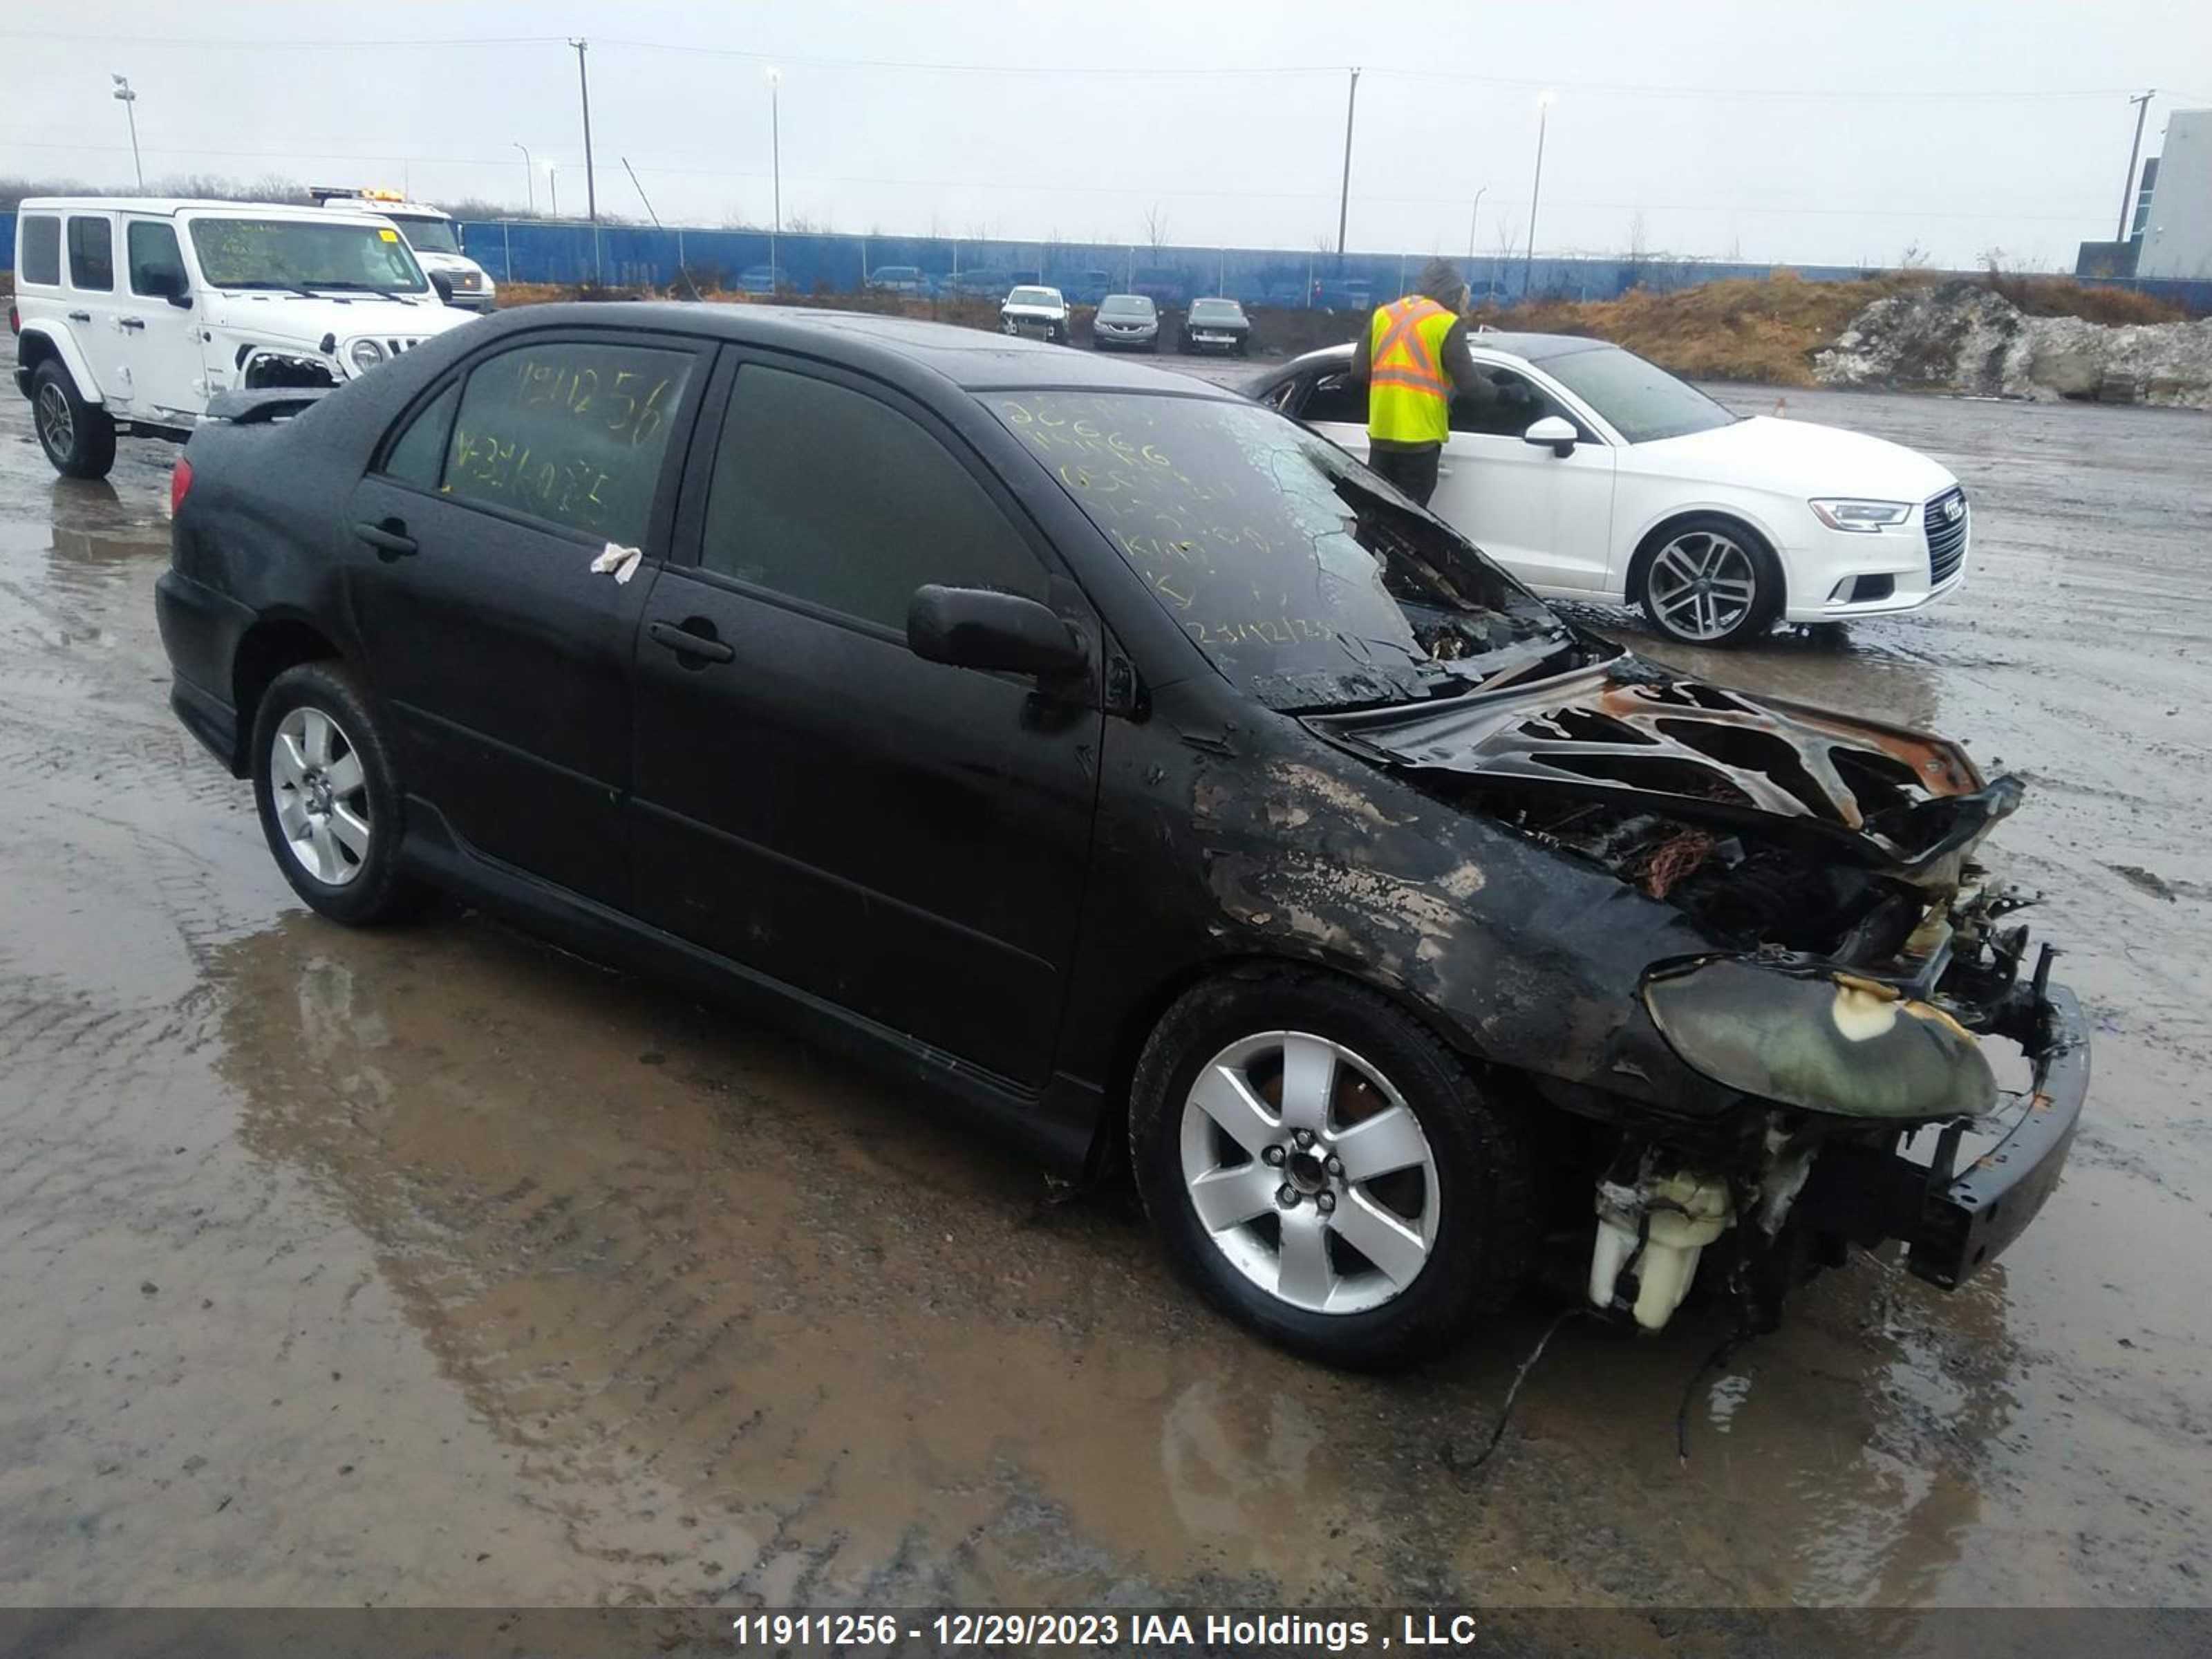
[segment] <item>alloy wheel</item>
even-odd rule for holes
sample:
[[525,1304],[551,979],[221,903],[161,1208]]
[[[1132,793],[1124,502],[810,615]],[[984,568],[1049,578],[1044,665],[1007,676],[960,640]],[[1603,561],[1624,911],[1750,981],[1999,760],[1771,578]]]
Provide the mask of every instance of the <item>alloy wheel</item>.
[[40,436],[51,455],[69,456],[75,444],[74,420],[67,398],[60,386],[50,381],[39,389],[35,415]]
[[302,704],[289,712],[277,725],[270,752],[270,791],[276,821],[290,854],[306,873],[326,885],[343,886],[356,878],[370,854],[372,827],[365,773],[358,749],[337,722],[321,708]]
[[1247,1036],[1221,1050],[1200,1069],[1186,1098],[1180,1131],[1181,1166],[1188,1202],[1212,1243],[1249,1282],[1289,1305],[1310,1313],[1352,1314],[1378,1307],[1406,1291],[1425,1267],[1436,1242],[1440,1206],[1436,1160],[1419,1120],[1396,1089],[1375,1066],[1344,1046],[1309,1033],[1275,1030]]
[[1708,641],[1724,638],[1745,623],[1758,599],[1758,572],[1750,553],[1737,542],[1717,532],[1699,530],[1685,532],[1666,544],[1653,559],[1645,580],[1653,610],[1665,629],[1685,640]]

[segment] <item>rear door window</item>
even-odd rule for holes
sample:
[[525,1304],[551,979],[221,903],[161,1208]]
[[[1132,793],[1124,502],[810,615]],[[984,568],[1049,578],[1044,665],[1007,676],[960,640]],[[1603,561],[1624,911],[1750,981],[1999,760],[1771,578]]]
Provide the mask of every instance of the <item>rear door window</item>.
[[112,225],[108,218],[72,216],[67,222],[70,285],[78,290],[107,292],[114,289]]
[[[690,353],[655,346],[563,340],[526,343],[485,359],[472,370],[461,393],[440,477],[438,492],[457,501],[500,508],[588,536],[632,546],[641,544],[668,450],[697,361]],[[391,458],[416,453],[404,438]]]
[[16,274],[19,282],[41,285],[58,285],[60,282],[60,220],[54,216],[24,216],[21,224],[19,268]]

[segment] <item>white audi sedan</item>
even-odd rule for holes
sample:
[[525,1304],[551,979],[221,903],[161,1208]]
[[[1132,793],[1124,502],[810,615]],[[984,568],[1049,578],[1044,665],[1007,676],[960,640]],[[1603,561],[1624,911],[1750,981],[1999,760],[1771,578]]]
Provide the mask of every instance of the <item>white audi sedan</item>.
[[[1481,331],[1468,339],[1474,358],[1505,395],[1488,406],[1455,405],[1431,508],[1545,599],[1640,604],[1655,628],[1674,640],[1713,646],[1749,643],[1777,622],[1822,623],[1912,610],[1956,589],[1964,580],[1971,523],[1964,491],[1948,469],[1909,448],[1854,432],[1795,419],[1735,416],[1698,390],[1619,347],[1588,338]],[[1350,345],[1313,351],[1247,384],[1243,389],[1364,458],[1366,453],[1366,387],[1350,380]]]

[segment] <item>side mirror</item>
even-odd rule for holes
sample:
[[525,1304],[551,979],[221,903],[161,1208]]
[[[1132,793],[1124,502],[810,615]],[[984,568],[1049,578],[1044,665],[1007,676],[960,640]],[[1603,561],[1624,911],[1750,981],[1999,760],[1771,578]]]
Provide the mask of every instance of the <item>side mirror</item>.
[[191,305],[185,273],[180,268],[157,268],[145,272],[146,292],[150,295],[162,297],[171,305],[182,308],[190,308]]
[[1556,456],[1564,458],[1572,453],[1577,442],[1577,434],[1572,424],[1564,417],[1554,415],[1540,418],[1529,426],[1523,434],[1523,441],[1533,446],[1551,447]]
[[911,602],[908,623],[908,643],[916,655],[927,660],[980,670],[1051,676],[1078,672],[1088,664],[1088,653],[1083,640],[1069,624],[1047,605],[1025,597],[982,589],[954,587],[932,584],[919,588]]
[[433,287],[442,303],[451,303],[454,291],[451,279],[441,273],[432,272],[428,274]]

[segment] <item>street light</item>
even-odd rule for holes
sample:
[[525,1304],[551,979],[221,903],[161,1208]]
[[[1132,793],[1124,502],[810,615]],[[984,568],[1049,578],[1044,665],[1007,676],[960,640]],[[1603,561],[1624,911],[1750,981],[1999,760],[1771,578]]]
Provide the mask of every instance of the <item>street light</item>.
[[773,209],[769,269],[770,292],[772,296],[780,286],[780,272],[778,265],[778,243],[781,229],[780,155],[780,70],[772,66],[766,70],[766,77],[771,94]]
[[1470,228],[1468,246],[1468,258],[1471,264],[1476,254],[1476,239],[1480,201],[1487,188],[1486,185],[1479,188],[1474,196],[1470,218]]
[[112,97],[125,105],[134,161],[134,168],[140,190],[144,189],[144,181],[135,126],[135,103],[137,95],[130,85],[127,77],[120,74],[112,74],[111,78],[115,86]]
[[1557,94],[1548,89],[1539,94],[1540,127],[1532,194],[1528,246],[1524,261],[1523,301],[1528,300],[1533,267],[1533,252],[1540,189],[1541,168],[1548,110],[1556,100]]
[[535,217],[534,196],[534,167],[528,149],[519,141],[510,141],[524,155],[526,168],[526,182],[529,212],[532,218]]
[[557,167],[555,162],[550,161],[543,165],[548,177],[551,216],[556,221],[559,217],[557,201]]

